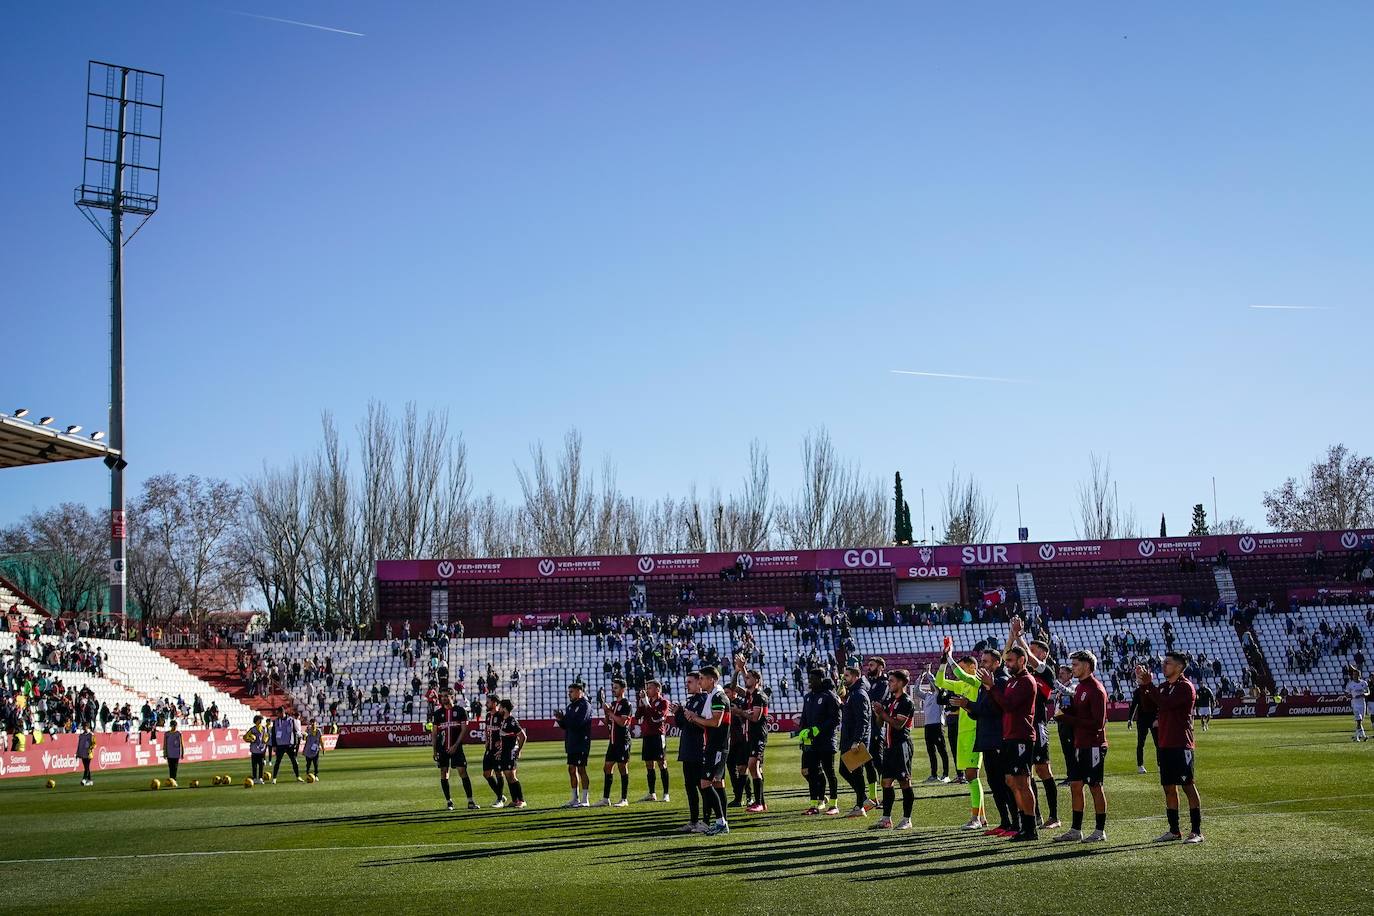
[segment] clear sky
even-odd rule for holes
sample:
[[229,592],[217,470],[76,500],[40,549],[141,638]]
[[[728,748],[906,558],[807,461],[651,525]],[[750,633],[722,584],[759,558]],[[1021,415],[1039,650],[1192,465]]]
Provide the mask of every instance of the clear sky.
[[[108,303],[104,243],[70,203],[81,173],[83,89],[88,57],[165,72],[167,101],[162,210],[127,249],[128,443],[132,492],[143,475],[170,470],[236,479],[313,449],[324,408],[350,430],[370,399],[448,409],[469,442],[477,488],[518,495],[512,462],[576,424],[593,455],[613,454],[623,490],[648,497],[738,480],[753,436],[769,445],[779,486],[796,486],[798,442],[808,429],[825,423],[845,453],[886,478],[900,468],[917,518],[920,486],[931,506],[952,465],[979,476],[997,503],[1000,535],[1015,538],[1017,483],[1033,538],[1072,536],[1074,488],[1094,450],[1111,456],[1122,494],[1152,531],[1162,510],[1178,534],[1217,476],[1221,513],[1261,523],[1260,495],[1336,441],[1374,452],[1366,369],[1374,321],[1370,162],[1374,162],[1374,4],[1350,3],[384,3],[230,1],[211,3],[42,3],[11,6],[0,39],[7,122],[0,236],[0,338],[6,343],[0,410],[25,406],[92,429],[106,427]],[[62,499],[107,503],[105,469],[90,462],[0,474],[0,524]],[[246,16],[233,9],[358,32],[359,36]],[[896,369],[1013,379],[988,381],[893,374]]]

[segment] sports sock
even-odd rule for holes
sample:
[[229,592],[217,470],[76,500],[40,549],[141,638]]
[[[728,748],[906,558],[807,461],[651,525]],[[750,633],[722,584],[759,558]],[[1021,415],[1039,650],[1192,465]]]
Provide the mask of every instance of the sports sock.
[[440,778],[441,785],[446,801],[451,801],[450,783],[448,778]]
[[754,800],[755,804],[764,805],[764,781],[762,777],[753,778]]
[[1200,808],[1194,807],[1190,807],[1189,811],[1190,815],[1190,824],[1192,833],[1201,834],[1201,812]]
[[744,788],[744,784],[743,779],[739,773],[732,770],[729,775],[730,780],[734,795],[734,804],[739,805],[742,799]]
[[1044,790],[1047,803],[1049,820],[1057,820],[1057,784],[1053,778],[1048,778],[1041,781]]
[[971,807],[975,812],[984,811],[984,792],[981,783],[981,779],[975,775],[975,778],[969,781],[970,799]]
[[1021,832],[1023,828],[1021,821],[1022,815],[1018,806],[1014,803],[1009,805],[1007,814],[1010,830],[1017,833]]
[[523,801],[523,791],[521,783],[518,779],[511,779],[509,782],[509,786],[513,799],[517,802]]
[[628,772],[620,773],[621,800],[628,799],[629,781]]
[[878,795],[877,787],[877,783],[870,779],[867,783],[867,790],[866,797],[872,799],[877,799]]
[[719,820],[726,821],[726,798],[723,786],[715,786],[714,789],[717,801]]
[[613,779],[613,773],[605,773],[603,783],[603,799],[608,799],[610,798]]
[[1099,813],[1095,813],[1095,826],[1097,831],[1104,833],[1107,819],[1107,812],[1101,812]]
[[586,803],[589,799],[589,787],[583,787],[581,791],[581,802]]
[[700,797],[698,787],[688,779],[686,789],[690,819],[690,823],[697,823],[700,819]]
[[895,790],[889,786],[882,789],[882,801],[884,817],[890,819],[892,809],[895,799]]
[[467,774],[461,775],[461,780],[466,797],[470,803],[473,799],[473,792],[471,779]]
[[704,787],[700,789],[702,812],[702,821],[709,822],[714,820],[714,810],[716,806],[716,796],[713,787]]
[[1166,809],[1170,833],[1180,833],[1180,821],[1178,809],[1174,808]]
[[1072,829],[1077,830],[1081,830],[1084,818],[1084,812],[1080,810],[1074,810],[1072,813]]
[[911,815],[915,796],[914,790],[910,787],[903,787],[903,817],[909,819]]
[[648,767],[647,774],[648,790],[649,794],[656,794],[657,771],[652,767]]
[[1038,822],[1041,820],[1041,810],[1039,791],[1039,787],[1034,778],[1028,780],[1031,789],[1033,800],[1033,804],[1032,819]]
[[665,767],[661,771],[661,777],[664,795],[669,795],[669,772]]

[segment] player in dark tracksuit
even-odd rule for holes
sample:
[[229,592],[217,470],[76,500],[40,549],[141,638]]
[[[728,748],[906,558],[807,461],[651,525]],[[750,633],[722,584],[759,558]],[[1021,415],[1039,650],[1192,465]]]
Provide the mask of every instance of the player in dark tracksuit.
[[565,753],[571,788],[571,800],[562,807],[590,807],[587,765],[591,746],[592,710],[581,683],[573,683],[568,687],[569,702],[565,710],[555,712],[555,723],[565,730]]
[[980,688],[976,701],[970,703],[960,696],[950,701],[963,706],[975,723],[974,751],[983,754],[984,771],[1000,818],[999,826],[988,829],[987,834],[1009,837],[1015,835],[1012,820],[1014,806],[1010,790],[1005,781],[1005,769],[1001,761],[1002,738],[1002,711],[993,697],[993,691],[1006,683],[1007,675],[1001,664],[999,653],[994,650],[985,650],[982,654],[981,668],[993,672],[994,684],[992,689]]
[[679,729],[678,761],[682,764],[682,769],[689,810],[689,823],[681,828],[680,832],[703,832],[708,828],[700,819],[701,796],[699,787],[705,751],[702,729],[687,719],[683,714],[684,709],[701,716],[705,698],[700,692],[700,679],[698,671],[691,671],[686,676],[687,697],[683,704],[673,704],[671,709],[675,723]]
[[[849,666],[844,671],[845,694],[841,717],[839,746],[842,754],[857,748],[868,748],[872,735],[872,704],[858,668]],[[848,813],[847,817],[862,817],[878,803],[866,794],[863,767],[852,772],[841,760],[839,775],[846,780],[855,793],[855,805]]]
[[869,696],[871,706],[875,711],[870,724],[870,739],[869,752],[872,758],[865,766],[865,777],[867,785],[867,796],[869,800],[876,800],[878,783],[881,776],[882,762],[884,754],[883,729],[876,715],[876,710],[887,702],[888,694],[888,685],[884,659],[880,657],[873,657],[868,660],[863,684]]
[[810,690],[804,700],[800,723],[803,735],[801,769],[808,782],[812,804],[804,813],[811,815],[817,814],[838,815],[839,811],[835,803],[838,787],[835,765],[836,743],[840,706],[833,684],[819,669],[812,669],[809,673]]
[[1144,750],[1147,734],[1153,741],[1158,755],[1159,738],[1156,724],[1157,708],[1144,692],[1138,690],[1134,692],[1127,716],[1128,728],[1133,727],[1137,729],[1136,750],[1137,772],[1143,774],[1147,772],[1144,762]]

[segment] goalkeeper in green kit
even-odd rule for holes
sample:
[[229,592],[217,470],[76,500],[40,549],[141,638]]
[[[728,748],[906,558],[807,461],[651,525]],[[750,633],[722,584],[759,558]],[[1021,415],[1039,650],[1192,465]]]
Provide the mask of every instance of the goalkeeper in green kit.
[[[968,783],[972,813],[971,820],[961,828],[967,830],[979,830],[987,827],[980,774],[982,754],[974,750],[976,726],[965,707],[961,706],[958,713],[959,723],[956,756],[957,767],[962,771]],[[934,679],[937,687],[972,702],[977,699],[980,682],[976,674],[977,662],[973,656],[963,656],[956,665],[953,661],[951,640],[946,636],[943,655]]]

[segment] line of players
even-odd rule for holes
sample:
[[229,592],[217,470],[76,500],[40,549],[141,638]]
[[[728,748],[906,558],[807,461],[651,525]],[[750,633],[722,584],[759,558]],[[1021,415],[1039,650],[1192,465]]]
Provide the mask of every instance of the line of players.
[[[1050,762],[1049,721],[1057,723],[1071,788],[1072,825],[1056,842],[1105,842],[1107,806],[1103,783],[1107,750],[1107,697],[1091,651],[1073,652],[1070,665],[1056,670],[1044,641],[1026,641],[1021,619],[1014,618],[1004,652],[989,650],[955,659],[948,639],[934,681],[958,711],[955,761],[969,789],[971,818],[962,828],[1021,842],[1039,840],[1039,830],[1059,828],[1057,786]],[[670,800],[665,738],[670,722],[679,728],[679,756],[690,817],[682,832],[728,834],[727,809],[742,806],[751,813],[767,812],[764,789],[768,699],[760,674],[736,659],[732,681],[722,686],[719,671],[710,665],[687,675],[687,699],[678,705],[663,698],[658,681],[649,681],[636,709],[626,697],[626,683],[614,680],[611,700],[601,709],[612,733],[604,761],[603,795],[595,806],[628,806],[632,726],[638,721],[649,792],[642,801],[658,801],[656,782],[662,780],[664,803]],[[906,670],[886,672],[882,658],[871,658],[864,670],[845,668],[843,699],[820,671],[812,671],[800,721],[801,773],[811,792],[807,816],[836,816],[838,779],[843,777],[856,796],[848,817],[863,817],[879,806],[877,784],[881,782],[883,812],[874,829],[910,830],[914,795],[911,777],[916,703],[908,692],[912,680]],[[1183,675],[1188,658],[1172,651],[1164,656],[1164,682],[1156,685],[1148,669],[1137,667],[1138,698],[1158,719],[1152,726],[1169,828],[1157,841],[1180,841],[1179,788],[1187,798],[1191,821],[1186,843],[1202,843],[1200,797],[1194,782],[1193,716],[1198,692]],[[494,807],[506,807],[509,787],[512,807],[525,808],[516,767],[526,737],[509,700],[488,696],[482,773],[496,796]],[[554,717],[563,730],[571,797],[564,807],[591,807],[588,771],[594,716],[581,684],[572,684],[567,707]],[[462,743],[473,723],[446,692],[433,715],[434,753],[448,807],[452,810],[448,773],[458,768],[470,808],[476,808]],[[982,781],[985,773],[1000,823],[990,826]],[[1093,797],[1095,829],[1083,833],[1086,796]],[[835,767],[841,749],[867,762]],[[902,818],[894,825],[892,816],[897,789],[902,791]],[[615,772],[619,771],[620,798],[611,802]],[[724,785],[728,775],[735,797],[727,801]]]

